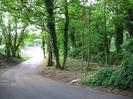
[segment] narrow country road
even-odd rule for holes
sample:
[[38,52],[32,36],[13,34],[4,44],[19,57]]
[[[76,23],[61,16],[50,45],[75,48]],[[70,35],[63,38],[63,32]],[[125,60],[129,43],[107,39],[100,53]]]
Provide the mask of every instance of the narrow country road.
[[65,84],[59,83],[55,81],[47,79],[45,79],[36,73],[35,68],[35,66],[41,63],[41,60],[43,56],[41,56],[38,54],[39,48],[29,48],[31,49],[27,50],[27,54],[29,54],[30,58],[30,59],[26,61],[21,63],[18,65],[7,70],[3,73],[0,76],[0,99],[133,99],[133,97],[129,97],[112,94],[110,94],[98,91],[91,89],[77,88],[73,86]]

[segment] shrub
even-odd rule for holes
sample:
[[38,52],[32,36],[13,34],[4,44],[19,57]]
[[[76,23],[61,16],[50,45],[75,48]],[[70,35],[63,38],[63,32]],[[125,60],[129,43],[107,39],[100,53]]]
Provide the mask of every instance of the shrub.
[[108,82],[107,82],[111,76],[111,75],[113,71],[113,69],[111,68],[103,68],[99,70],[98,70],[95,74],[90,77],[91,76],[87,76],[82,79],[82,82],[86,84],[88,83],[89,84],[102,85],[107,85]]
[[118,87],[122,89],[133,89],[133,60],[132,62],[133,58],[133,55],[130,55],[130,57],[126,58],[119,67],[111,68],[108,67],[98,70],[94,75],[90,76],[86,75],[88,76],[83,77],[81,81],[83,82],[81,83],[90,84],[98,85],[109,86],[113,86]]
[[113,72],[109,82],[111,85],[116,86],[120,88],[125,89],[129,88],[133,89],[133,55],[130,55],[132,56],[126,59],[125,60],[121,65],[122,66],[120,66]]

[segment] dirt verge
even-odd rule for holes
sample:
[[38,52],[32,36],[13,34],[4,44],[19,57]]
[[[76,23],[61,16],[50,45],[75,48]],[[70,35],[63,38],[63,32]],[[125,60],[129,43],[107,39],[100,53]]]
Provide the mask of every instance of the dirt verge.
[[[117,88],[113,87],[98,86],[90,85],[84,85],[80,82],[80,78],[86,74],[84,73],[82,73],[80,68],[81,68],[80,62],[70,61],[69,61],[66,66],[68,67],[66,69],[62,71],[63,70],[58,70],[54,68],[56,67],[48,67],[47,68],[46,63],[44,63],[41,65],[39,65],[37,69],[40,74],[44,77],[64,83],[74,85],[74,86],[88,88],[88,87],[94,89],[110,93],[118,94],[128,96],[133,96],[133,91],[129,90],[121,90]],[[98,66],[95,64],[91,64],[92,68],[93,69],[95,70]]]

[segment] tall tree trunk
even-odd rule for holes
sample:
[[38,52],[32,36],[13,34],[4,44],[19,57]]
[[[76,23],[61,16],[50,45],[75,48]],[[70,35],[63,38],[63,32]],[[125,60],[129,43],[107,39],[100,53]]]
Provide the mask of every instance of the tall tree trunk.
[[45,46],[45,42],[46,36],[45,38],[45,33],[43,33],[42,36],[42,46],[44,58],[46,58]]
[[46,10],[48,14],[47,17],[48,21],[47,26],[49,30],[51,38],[51,40],[53,51],[55,57],[56,63],[56,67],[57,69],[61,69],[60,63],[59,60],[59,50],[57,46],[57,37],[55,29],[55,23],[54,8],[54,0],[44,0],[45,6],[46,6]]
[[8,35],[7,40],[8,38],[7,43],[8,41],[7,46],[7,56],[10,57],[11,56],[11,52],[13,48],[12,47],[12,43],[11,30],[11,24],[9,22],[8,26],[9,32],[8,30]]
[[48,57],[47,66],[52,66],[53,64],[53,59],[52,48],[50,44],[48,46]]
[[8,40],[6,41],[5,50],[6,56],[9,57],[11,56],[11,51],[9,41]]
[[84,52],[85,48],[83,47],[85,47],[84,40],[84,30],[83,28],[82,35],[82,62],[81,69],[83,73],[84,63]]
[[132,36],[133,38],[133,7],[130,7],[128,10],[128,15],[129,27],[128,25],[129,29],[128,31],[131,38]]
[[123,44],[123,34],[124,30],[122,22],[119,20],[118,21],[116,25],[116,47],[117,53],[119,53],[121,49],[121,45]]
[[18,35],[17,30],[17,19],[15,19],[15,35],[13,44],[12,49],[12,54],[15,58],[16,56],[16,47]]
[[[86,10],[85,12],[85,6],[83,6],[83,10],[81,18],[83,21],[82,25],[83,23],[83,29],[81,30],[83,30],[81,35],[82,39],[82,52],[81,50],[82,54],[82,61],[81,64],[82,62],[81,67],[82,73],[84,70],[83,71],[84,67],[84,60],[85,50],[84,52],[85,48],[84,36],[85,28],[85,23],[86,25],[85,19],[86,15],[85,17]],[[85,4],[85,0],[83,3]]]
[[63,70],[66,62],[68,51],[68,34],[69,22],[68,9],[68,4],[67,0],[65,0],[65,5],[64,3],[65,11],[65,21],[64,34],[64,56],[62,68]]
[[103,39],[104,46],[104,57],[105,63],[107,66],[108,63],[108,59],[109,49],[108,45],[109,47],[108,40],[107,29],[107,25],[106,12],[106,6],[107,2],[108,1],[104,0],[104,6],[103,11],[104,25],[104,38],[103,36],[104,40]]
[[90,66],[90,57],[91,45],[91,20],[90,22],[91,14],[91,5],[90,3],[89,12],[89,17],[88,24],[89,28],[88,35],[88,61],[87,68],[91,67]]
[[53,64],[53,56],[51,43],[50,36],[48,34],[47,43],[47,48],[48,52],[47,50],[48,54],[48,57],[47,66],[52,66]]

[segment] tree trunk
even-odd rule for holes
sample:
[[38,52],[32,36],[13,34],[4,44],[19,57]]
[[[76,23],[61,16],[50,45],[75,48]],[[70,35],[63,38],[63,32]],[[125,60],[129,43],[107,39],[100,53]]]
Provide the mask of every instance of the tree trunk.
[[48,46],[48,57],[47,66],[52,66],[53,64],[53,59],[52,48],[50,44]]
[[45,41],[46,37],[45,39],[45,34],[42,34],[42,46],[44,58],[46,58],[45,47]]
[[116,47],[117,53],[119,53],[121,49],[121,45],[123,44],[123,28],[124,30],[123,25],[121,21],[117,21],[119,22],[116,24]]
[[91,6],[90,4],[89,11],[89,17],[88,24],[89,28],[88,35],[88,61],[87,68],[91,67],[90,66],[90,57],[91,45],[91,20],[90,22],[91,14]]
[[15,58],[16,56],[16,49],[17,51],[16,46],[18,36],[17,29],[17,19],[15,19],[15,33],[14,42],[12,43],[14,43],[12,47],[12,54]]
[[63,62],[62,69],[64,69],[67,57],[68,51],[68,34],[69,22],[68,9],[68,4],[67,0],[65,0],[65,5],[64,3],[65,9],[65,21],[64,34],[64,57]]
[[49,34],[47,37],[47,49],[48,55],[47,66],[52,66],[53,64],[53,57],[52,46],[50,36]]
[[[81,35],[82,39],[82,52],[81,50],[82,54],[82,61],[81,64],[82,62],[81,66],[82,73],[84,70],[83,71],[84,67],[84,62],[85,50],[84,52],[85,48],[84,35],[85,30],[85,26],[86,22],[85,21],[86,13],[85,6],[83,6],[83,12],[81,17],[83,21],[82,25],[83,23],[83,29],[81,30],[83,30]],[[85,2],[84,1],[84,3],[85,3]]]
[[56,63],[56,67],[57,69],[61,69],[60,63],[59,60],[59,50],[57,46],[57,37],[55,29],[55,23],[54,8],[54,0],[44,0],[45,6],[46,6],[46,10],[48,14],[47,17],[48,21],[47,26],[49,30],[51,38],[51,40],[53,51],[55,57]]
[[84,41],[84,30],[83,28],[82,35],[82,62],[81,69],[83,73],[84,61],[84,48],[85,50],[84,46],[85,48]]
[[8,35],[7,40],[8,38],[7,43],[8,41],[7,46],[6,50],[7,48],[7,56],[10,57],[11,56],[12,44],[12,39],[10,31],[11,33],[11,24],[9,22],[8,26],[9,32],[8,30]]
[[128,15],[129,27],[128,25],[129,29],[128,31],[131,38],[132,36],[133,38],[133,7],[130,7],[128,10]]
[[104,25],[104,38],[103,36],[104,40],[103,39],[104,46],[104,56],[105,64],[108,65],[108,59],[109,49],[108,45],[109,47],[108,40],[107,29],[107,25],[106,12],[106,5],[107,1],[105,0],[104,1],[104,6],[103,11]]

